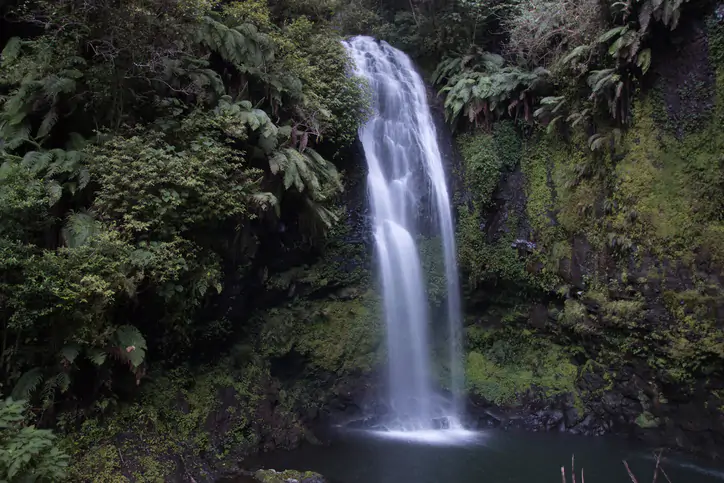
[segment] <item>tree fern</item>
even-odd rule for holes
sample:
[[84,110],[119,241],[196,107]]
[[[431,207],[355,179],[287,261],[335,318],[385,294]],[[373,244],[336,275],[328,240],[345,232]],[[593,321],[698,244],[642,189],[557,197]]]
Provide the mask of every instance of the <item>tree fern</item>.
[[229,27],[211,17],[205,16],[201,22],[197,34],[197,41],[216,52],[226,61],[245,73],[249,72],[254,73],[254,69],[258,68],[273,59],[273,51],[271,41],[267,35],[259,32],[253,24],[242,24],[235,27]]
[[470,122],[479,123],[482,119],[487,122],[508,112],[512,115],[522,108],[525,118],[529,118],[530,97],[544,85],[549,73],[544,69],[537,69],[533,71],[526,71],[514,66],[502,67],[502,57],[492,54],[483,57],[482,65],[487,71],[466,70],[450,78],[447,84],[440,92],[446,95],[445,104],[446,116],[448,120],[454,123],[460,115],[465,115]]
[[[0,112],[0,138],[3,138],[8,149],[13,150],[26,143],[38,145],[46,138],[59,120],[60,112],[71,111],[78,99],[72,97],[78,90],[78,83],[85,76],[79,68],[87,64],[83,58],[73,55],[68,55],[57,43],[57,39],[42,37],[36,40],[28,41],[12,40],[6,47],[3,54],[0,69],[7,69],[16,74],[5,79],[5,88],[11,91],[2,98],[2,108]],[[30,139],[30,132],[34,130],[33,114],[38,115],[43,119],[37,130],[36,139]]]
[[343,189],[339,174],[333,164],[326,160],[311,148],[307,148],[304,153],[292,148],[283,148],[269,157],[269,166],[272,174],[282,174],[284,190],[294,187],[299,193],[306,192],[310,198],[319,201],[326,199],[330,194],[339,192]]

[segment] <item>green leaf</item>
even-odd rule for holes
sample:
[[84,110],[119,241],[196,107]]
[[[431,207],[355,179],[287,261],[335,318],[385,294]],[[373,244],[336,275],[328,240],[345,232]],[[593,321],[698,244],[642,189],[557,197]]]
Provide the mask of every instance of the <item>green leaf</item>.
[[144,361],[147,348],[145,339],[137,328],[129,325],[119,327],[116,331],[116,337],[119,348],[123,357],[125,357],[135,369]]
[[22,375],[15,385],[11,393],[11,397],[16,400],[25,400],[29,399],[32,392],[36,390],[44,379],[42,368],[33,368]]
[[106,352],[100,349],[96,348],[90,348],[86,353],[87,358],[91,361],[94,365],[99,366],[103,365],[107,357]]
[[637,56],[637,66],[641,68],[643,74],[646,74],[651,64],[651,48],[646,48],[640,52]]
[[46,115],[43,120],[38,130],[37,137],[42,138],[47,136],[58,121],[58,115],[56,109],[51,109]]
[[80,352],[80,347],[76,344],[70,344],[65,346],[61,349],[60,354],[63,359],[69,363],[73,363],[75,359],[76,359]]
[[606,32],[597,38],[597,43],[604,43],[608,41],[617,35],[621,35],[628,30],[628,26],[619,26],[611,29]]

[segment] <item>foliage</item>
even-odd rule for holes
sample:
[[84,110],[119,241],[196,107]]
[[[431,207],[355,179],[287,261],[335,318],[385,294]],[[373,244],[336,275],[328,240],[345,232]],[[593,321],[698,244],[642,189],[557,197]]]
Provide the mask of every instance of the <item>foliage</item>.
[[234,330],[242,332],[246,315],[233,325],[219,307],[219,296],[229,282],[252,292],[251,277],[280,253],[319,244],[339,220],[343,175],[329,159],[350,145],[367,113],[368,100],[364,82],[355,76],[339,34],[330,27],[327,7],[311,2],[274,10],[265,1],[223,2],[212,0],[55,1],[3,4],[0,29],[14,37],[2,36],[0,64],[0,247],[0,382],[15,394],[31,401],[37,417],[53,418],[55,404],[114,400],[120,394],[131,395],[151,364],[163,358],[169,365],[199,354],[204,343],[220,342]]
[[517,405],[527,393],[537,387],[547,397],[560,393],[575,392],[575,383],[578,372],[577,367],[570,362],[565,350],[538,337],[526,330],[512,329],[486,330],[471,326],[468,330],[469,343],[472,349],[467,356],[466,368],[469,390],[493,403],[501,405]]
[[[534,110],[536,120],[553,129],[565,123],[589,125],[596,116],[605,113],[619,126],[630,122],[630,107],[637,82],[645,76],[652,62],[652,34],[655,23],[674,31],[678,24],[684,2],[677,0],[668,1],[614,2],[551,0],[522,0],[481,5],[477,2],[453,2],[463,12],[457,20],[441,18],[439,30],[454,23],[476,22],[483,7],[483,18],[499,20],[505,36],[504,58],[486,51],[488,45],[473,35],[468,42],[457,42],[465,48],[449,46],[437,52],[437,67],[431,77],[432,82],[442,86],[448,120],[455,125],[459,116],[464,115],[477,126],[482,119],[489,125],[491,121],[502,116],[521,117],[532,123]],[[594,150],[601,149],[604,141],[614,137],[594,132],[595,137],[588,142]],[[419,30],[428,18],[416,19],[415,24]],[[620,139],[620,133],[615,130],[615,140]],[[432,40],[438,36],[428,34]]]
[[57,447],[55,437],[50,430],[38,429],[31,425],[26,425],[27,411],[26,403],[8,398],[0,402],[0,477],[3,481],[12,482],[53,482],[65,479],[69,456]]
[[512,122],[500,122],[493,125],[492,134],[479,132],[462,134],[456,140],[462,157],[466,183],[479,208],[486,208],[490,205],[494,191],[498,185],[501,177],[515,168],[519,161],[521,153],[521,140]]
[[566,0],[524,0],[515,4],[515,13],[507,19],[506,28],[509,33],[509,37],[506,47],[506,53],[525,65],[551,68],[570,50],[590,43],[601,34],[604,27],[604,18],[602,4],[597,0],[576,1]]
[[310,367],[340,374],[370,371],[379,360],[380,354],[378,350],[380,344],[382,316],[379,310],[379,302],[372,293],[365,293],[350,300],[322,301],[310,302],[301,300],[285,308],[273,308],[263,315],[265,319],[260,339],[262,346],[262,353],[268,357],[281,357],[294,352],[310,359]]
[[483,122],[488,125],[494,120],[506,114],[516,117],[520,115],[527,120],[532,116],[531,106],[538,92],[545,88],[549,72],[542,68],[527,71],[515,66],[504,66],[504,60],[500,55],[482,52],[478,59],[467,57],[462,59],[457,57],[444,59],[438,66],[432,77],[434,83],[445,83],[440,93],[445,93],[446,118],[454,124],[462,113],[469,121],[477,125]]

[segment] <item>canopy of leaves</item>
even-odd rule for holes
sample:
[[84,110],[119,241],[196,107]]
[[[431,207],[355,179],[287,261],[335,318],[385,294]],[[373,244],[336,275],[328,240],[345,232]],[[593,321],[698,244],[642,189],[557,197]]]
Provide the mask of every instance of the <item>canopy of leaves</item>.
[[250,276],[250,267],[267,263],[256,256],[263,240],[280,247],[317,241],[336,223],[343,178],[331,158],[352,142],[368,108],[364,81],[354,76],[350,60],[329,20],[333,4],[277,4],[273,10],[265,1],[175,0],[41,0],[34,2],[5,2],[0,9],[0,260],[0,383],[16,396],[32,401],[39,414],[64,399],[93,399],[112,392],[128,376],[138,385],[150,360],[188,357],[205,337],[220,337],[232,330],[231,324],[210,331],[201,315],[224,290],[225,281]]

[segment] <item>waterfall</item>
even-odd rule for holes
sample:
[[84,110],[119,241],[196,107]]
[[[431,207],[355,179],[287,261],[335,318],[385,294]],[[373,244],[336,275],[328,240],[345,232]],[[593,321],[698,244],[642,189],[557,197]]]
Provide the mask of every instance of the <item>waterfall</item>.
[[[363,36],[350,39],[345,46],[355,62],[358,74],[367,79],[371,89],[373,114],[359,132],[368,166],[368,189],[373,221],[376,254],[381,276],[389,358],[389,401],[394,417],[392,429],[406,431],[456,427],[460,416],[463,373],[461,362],[461,308],[453,220],[448,190],[437,135],[427,100],[425,85],[408,56],[384,42]],[[416,239],[423,229],[419,206],[424,199],[430,201],[433,224],[431,230],[441,240],[444,257],[447,295],[447,317],[449,346],[449,387],[453,396],[445,405],[434,391],[430,357],[430,318],[423,271]]]

